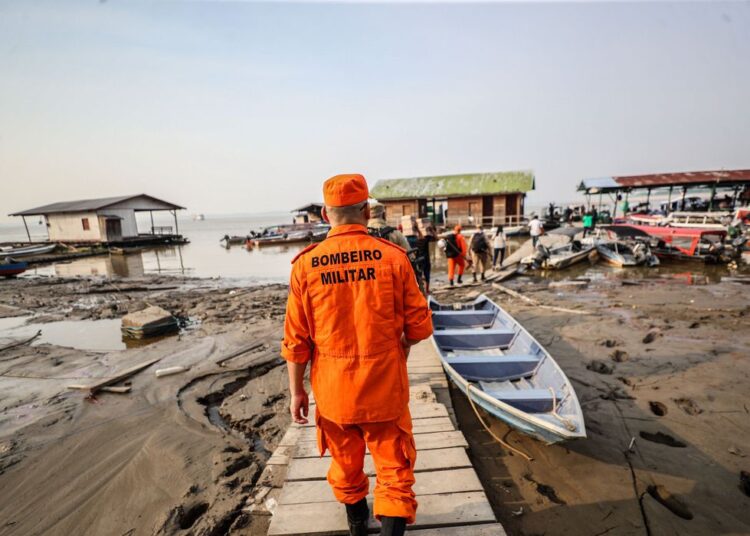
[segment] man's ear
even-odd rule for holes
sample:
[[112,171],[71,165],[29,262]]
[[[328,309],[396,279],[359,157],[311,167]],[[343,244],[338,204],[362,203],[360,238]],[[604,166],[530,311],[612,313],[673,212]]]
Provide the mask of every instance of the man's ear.
[[369,204],[368,202],[365,206],[364,211],[363,210],[365,219],[369,221],[371,217],[371,209]]
[[325,206],[323,206],[322,211],[322,218],[326,223],[330,223],[330,220]]

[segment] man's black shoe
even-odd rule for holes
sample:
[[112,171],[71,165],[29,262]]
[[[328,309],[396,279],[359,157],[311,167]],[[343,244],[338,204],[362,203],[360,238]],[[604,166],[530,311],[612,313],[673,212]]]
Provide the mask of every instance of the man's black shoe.
[[401,517],[395,517],[381,516],[380,520],[381,522],[381,529],[380,536],[403,536],[406,528],[406,519]]
[[355,504],[346,504],[346,509],[349,531],[351,536],[364,536],[367,534],[367,530],[369,515],[369,510],[365,497]]

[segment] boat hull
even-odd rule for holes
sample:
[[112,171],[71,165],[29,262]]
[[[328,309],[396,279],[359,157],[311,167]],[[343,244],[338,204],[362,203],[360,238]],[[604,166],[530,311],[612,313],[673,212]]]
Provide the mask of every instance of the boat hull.
[[461,377],[450,365],[442,361],[443,368],[451,382],[477,405],[497,419],[502,421],[511,427],[533,438],[548,444],[554,444],[580,438],[563,436],[558,432],[550,430],[536,423],[530,421],[522,415],[512,412],[481,396],[481,391],[471,388],[467,386],[468,382]]
[[0,277],[14,277],[26,271],[28,267],[28,263],[24,262],[18,262],[16,263],[4,264],[0,264]]
[[[455,307],[439,304],[430,298],[430,306],[433,312],[434,331],[432,341],[440,357],[443,368],[453,384],[467,396],[475,407],[480,407],[506,424],[534,438],[549,444],[586,437],[583,415],[575,391],[562,370],[543,347],[510,315],[483,295],[473,302]],[[493,322],[488,323],[487,314],[495,314]]]

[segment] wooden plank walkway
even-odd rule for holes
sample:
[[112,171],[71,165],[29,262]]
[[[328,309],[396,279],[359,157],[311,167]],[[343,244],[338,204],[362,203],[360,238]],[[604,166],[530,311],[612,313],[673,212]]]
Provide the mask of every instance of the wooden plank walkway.
[[[407,528],[415,536],[505,536],[505,532],[496,519],[478,478],[465,451],[468,445],[462,433],[456,429],[454,415],[447,388],[447,381],[431,341],[424,341],[412,349],[408,364],[411,387],[410,407],[417,452],[415,492],[419,503],[416,524]],[[273,512],[268,536],[307,535],[348,535],[344,506],[336,502],[325,477],[331,458],[318,456],[314,424],[304,426],[292,425],[273,454],[260,481],[266,483],[244,509],[249,513]],[[370,476],[372,493],[375,471],[369,452],[365,458],[365,472]],[[379,523],[371,516],[370,533],[378,533]],[[368,499],[372,510],[372,494]]]

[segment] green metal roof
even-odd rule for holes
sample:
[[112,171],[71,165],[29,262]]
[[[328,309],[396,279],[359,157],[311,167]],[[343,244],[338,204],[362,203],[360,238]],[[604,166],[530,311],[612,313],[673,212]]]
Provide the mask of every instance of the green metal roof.
[[379,180],[369,194],[379,200],[442,197],[452,197],[514,193],[524,193],[535,189],[535,181],[533,172],[529,171],[484,173],[398,179]]

